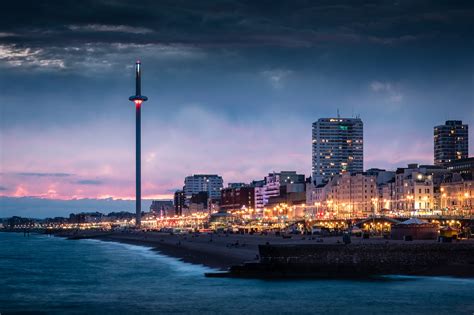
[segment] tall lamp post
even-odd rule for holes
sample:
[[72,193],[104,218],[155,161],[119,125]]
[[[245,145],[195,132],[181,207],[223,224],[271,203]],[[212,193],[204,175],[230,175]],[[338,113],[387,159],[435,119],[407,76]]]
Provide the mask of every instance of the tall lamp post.
[[134,102],[136,110],[136,218],[135,225],[138,229],[141,225],[141,104],[149,99],[145,96],[141,96],[141,62],[138,60],[135,67],[136,73],[136,91],[135,95],[129,97],[130,101]]

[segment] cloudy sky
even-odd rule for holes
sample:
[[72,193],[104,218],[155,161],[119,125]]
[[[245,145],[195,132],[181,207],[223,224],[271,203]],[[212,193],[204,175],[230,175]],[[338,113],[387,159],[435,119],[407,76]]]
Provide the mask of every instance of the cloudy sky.
[[[342,116],[360,115],[364,122],[365,166],[392,169],[410,162],[433,163],[432,127],[449,119],[461,119],[470,125],[470,155],[474,147],[474,35],[473,29],[474,5],[469,1],[143,1],[24,1],[3,2],[0,23],[0,60],[1,152],[0,195],[11,197],[29,196],[54,199],[108,198],[134,198],[134,107],[127,98],[134,93],[133,66],[136,59],[143,60],[143,93],[150,99],[142,108],[142,182],[144,198],[165,198],[183,185],[184,176],[196,173],[218,173],[227,182],[258,180],[270,171],[295,170],[309,175],[311,170],[311,123],[319,118],[335,116],[338,108]],[[3,203],[2,214],[11,214],[13,208]]]

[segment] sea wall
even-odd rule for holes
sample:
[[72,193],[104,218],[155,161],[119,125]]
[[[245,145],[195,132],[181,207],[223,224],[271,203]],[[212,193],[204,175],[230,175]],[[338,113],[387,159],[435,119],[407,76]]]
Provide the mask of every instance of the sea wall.
[[[317,244],[285,245],[259,245],[260,263],[257,269],[307,274],[326,274],[355,275],[380,274],[443,274],[450,275],[462,270],[474,272],[474,243],[436,243],[398,243],[364,244]],[[257,267],[253,266],[249,270]]]

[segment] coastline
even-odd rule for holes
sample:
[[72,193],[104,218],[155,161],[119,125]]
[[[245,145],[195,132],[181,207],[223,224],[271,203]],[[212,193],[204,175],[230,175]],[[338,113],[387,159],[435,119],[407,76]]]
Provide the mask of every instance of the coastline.
[[[231,271],[230,276],[234,276],[231,270],[242,270],[239,266],[251,266],[250,271],[256,266],[261,271],[261,275],[250,273],[255,277],[265,278],[266,267],[259,262],[261,245],[278,246],[283,246],[293,248],[315,247],[320,249],[312,255],[319,253],[323,258],[330,254],[323,254],[331,248],[346,248],[354,252],[349,257],[369,251],[368,259],[375,262],[354,265],[349,268],[361,269],[368,268],[371,264],[378,269],[378,260],[385,260],[389,265],[385,273],[372,274],[368,272],[365,276],[382,275],[450,276],[460,278],[474,278],[474,240],[463,241],[450,244],[437,243],[436,241],[414,241],[410,242],[379,239],[371,239],[353,238],[352,244],[347,247],[341,243],[341,237],[328,237],[321,240],[313,237],[301,235],[293,235],[289,238],[273,235],[225,234],[173,234],[157,232],[109,232],[87,231],[74,232],[68,231],[62,231],[53,235],[76,239],[87,238],[149,247],[153,250],[188,263],[198,264],[222,271]],[[392,252],[398,249],[399,257],[394,260],[405,260],[408,265],[415,263],[427,264],[419,259],[413,261],[411,257],[418,255],[424,256],[423,252],[429,253],[438,248],[448,249],[447,255],[455,255],[448,257],[441,253],[440,259],[448,263],[436,264],[437,258],[432,258],[427,268],[414,268],[409,271],[403,263],[389,263],[384,253]],[[334,272],[334,268],[338,261],[343,257],[342,253],[338,253],[334,261],[322,263],[318,260],[310,264],[319,265],[321,272],[317,272],[315,277],[337,278],[340,276],[350,278],[352,274],[339,271]],[[277,274],[276,278],[311,278],[310,273],[304,273],[298,274],[301,267],[294,266],[287,269],[288,265],[284,264],[282,269],[287,271]],[[464,255],[459,262],[453,262],[457,255]],[[466,252],[466,247],[471,254],[462,254],[459,250]],[[273,278],[270,272],[269,278]]]
[[228,269],[231,265],[238,265],[250,260],[253,254],[242,253],[241,251],[237,251],[224,253],[218,250],[214,247],[210,248],[205,246],[197,246],[197,242],[193,244],[182,244],[185,242],[181,240],[181,245],[172,238],[167,237],[166,235],[160,236],[147,236],[145,238],[114,235],[95,236],[94,239],[109,242],[116,242],[140,246],[150,247],[154,251],[170,257],[176,258],[181,261],[194,264],[204,265],[204,266],[223,271]]
[[[160,253],[180,260],[181,261],[201,265],[222,271],[228,270],[231,266],[243,264],[244,262],[255,261],[258,253],[258,240],[247,240],[247,236],[234,235],[230,236],[202,234],[198,235],[186,234],[188,235],[170,235],[169,233],[151,232],[135,232],[131,233],[113,232],[82,231],[74,234],[69,231],[61,231],[52,235],[59,237],[64,237],[71,240],[82,239],[94,239],[109,242],[116,242],[140,246],[145,246]],[[236,242],[239,243],[236,247]]]
[[[319,248],[313,255],[320,255],[333,247],[343,247],[340,237],[326,237],[321,240],[310,236],[294,235],[289,238],[273,235],[225,234],[199,233],[193,234],[173,234],[158,232],[142,232],[134,231],[112,232],[85,230],[64,230],[47,233],[54,236],[66,238],[70,240],[85,239],[94,239],[109,242],[116,242],[147,247],[164,255],[189,263],[203,265],[219,272],[230,271],[227,276],[235,276],[231,270],[243,271],[240,266],[244,266],[244,278],[248,266],[252,278],[312,278],[310,273],[299,273],[300,267],[294,266],[289,269],[287,263],[279,266],[284,272],[277,272],[275,277],[267,272],[269,265],[261,264],[259,247],[266,245],[273,247],[289,246],[297,249],[309,246]],[[404,272],[404,266],[393,266],[386,269],[385,275],[442,276],[447,276],[461,278],[474,278],[474,240],[466,240],[450,244],[444,244],[433,241],[414,241],[410,242],[379,239],[375,238],[369,239],[353,238],[352,244],[347,249],[354,252],[348,258],[369,251],[373,253],[368,255],[369,260],[375,260],[375,267],[380,259],[391,265],[386,259],[385,252],[393,251],[397,248],[401,250],[402,260],[411,257],[407,253],[416,253],[418,248],[429,248],[430,253],[433,249],[442,247],[450,250],[449,255],[457,255],[458,249],[468,247],[470,253],[462,259],[460,264],[448,259],[446,263],[436,265],[436,259],[432,259],[435,263],[427,268],[417,269],[413,272]],[[319,259],[310,265],[321,267],[321,272],[316,272],[314,277],[329,278],[352,277],[351,272],[344,275],[338,271],[334,272],[334,267],[344,255],[340,253],[336,254],[322,254],[323,259],[328,255],[335,257],[336,261],[321,263]],[[358,269],[370,266],[364,263],[348,267]],[[260,271],[255,274],[254,266]],[[218,276],[226,276],[226,274],[214,274]],[[383,248],[377,250],[373,248]]]

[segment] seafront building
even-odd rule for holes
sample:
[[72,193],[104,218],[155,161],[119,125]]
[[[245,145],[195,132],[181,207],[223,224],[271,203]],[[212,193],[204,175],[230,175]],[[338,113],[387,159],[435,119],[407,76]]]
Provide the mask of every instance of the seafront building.
[[454,174],[451,178],[442,183],[440,188],[441,196],[440,206],[442,212],[446,214],[463,215],[468,215],[472,214],[474,203],[474,180],[470,179],[465,179],[459,174]]
[[405,168],[398,168],[396,172],[375,169],[371,169],[366,172],[360,173],[345,174],[333,176],[328,182],[317,185],[313,183],[307,183],[306,192],[306,214],[311,217],[320,218],[354,218],[367,217],[372,215],[411,216],[441,214],[443,211],[450,214],[463,213],[463,215],[472,214],[472,172],[456,173],[450,172],[443,166],[410,164]]
[[282,171],[278,173],[273,172],[268,174],[265,178],[264,184],[260,187],[255,187],[255,207],[257,211],[261,212],[269,202],[271,197],[278,197],[284,194],[301,192],[305,191],[305,174],[297,174],[296,171]]
[[230,187],[222,189],[221,194],[221,198],[220,211],[225,212],[230,212],[242,210],[247,210],[251,211],[255,210],[255,187],[247,185],[248,186],[238,186]]
[[316,216],[344,218],[366,217],[380,212],[378,204],[377,176],[364,173],[343,173],[345,174],[333,176],[327,183],[314,186],[307,193],[308,202],[311,202],[309,211]]
[[395,200],[391,201],[395,203],[394,209],[398,211],[409,212],[411,210],[413,215],[425,213],[429,213],[434,207],[434,187],[433,180],[434,176],[432,173],[428,172],[426,167],[420,167],[416,164],[411,164],[406,168],[398,168],[396,172],[395,181]]
[[175,208],[172,200],[153,200],[151,205],[150,206],[150,212],[156,214],[160,216],[171,216],[175,215]]
[[221,190],[223,187],[223,180],[221,176],[213,174],[198,174],[194,175],[185,177],[185,184],[183,188],[186,199],[188,203],[194,193],[195,194],[202,192],[207,192],[209,198],[214,199],[220,199],[221,195]]
[[458,173],[465,179],[474,179],[474,157],[469,157],[469,158],[452,161],[452,162],[447,164],[447,170],[450,172],[454,173]]
[[211,203],[208,192],[204,191],[200,191],[200,192],[192,194],[188,204],[188,208],[184,211],[189,215],[200,213],[209,212],[209,206]]
[[312,179],[316,184],[320,184],[324,181],[328,181],[333,176],[342,174],[347,172],[352,173],[363,172],[363,121],[359,118],[338,118],[321,118],[312,124]]
[[174,193],[174,201],[175,215],[180,216],[183,214],[183,209],[186,208],[186,198],[185,194],[183,190],[179,190]]
[[445,166],[454,161],[468,158],[468,124],[463,124],[461,120],[447,120],[444,125],[434,126],[434,164]]

